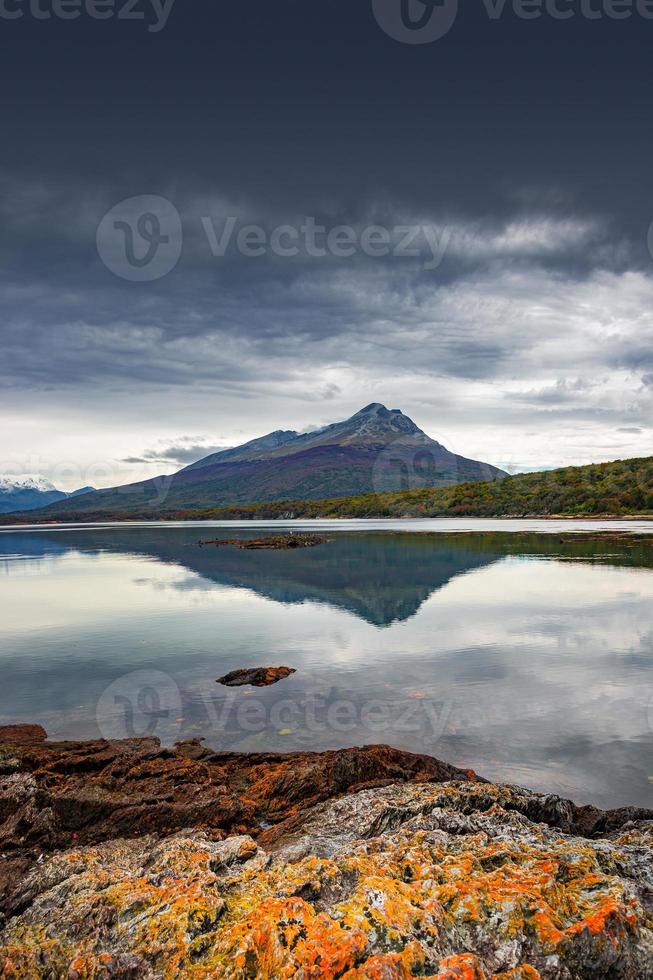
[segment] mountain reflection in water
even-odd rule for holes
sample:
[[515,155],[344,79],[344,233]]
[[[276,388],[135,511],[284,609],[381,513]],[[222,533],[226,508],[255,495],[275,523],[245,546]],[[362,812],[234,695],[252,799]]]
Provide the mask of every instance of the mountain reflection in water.
[[[118,527],[47,533],[14,533],[0,538],[0,562],[6,552],[16,552],[26,557],[45,558],[83,550],[84,554],[122,553],[152,558],[164,563],[180,565],[200,576],[207,583],[252,590],[279,603],[321,602],[348,611],[374,626],[387,626],[413,617],[429,596],[446,586],[453,578],[502,560],[508,553],[580,561],[606,561],[616,566],[653,567],[653,548],[630,537],[623,540],[563,540],[546,535],[487,534],[433,535],[418,533],[330,533],[328,543],[313,549],[245,551],[232,547],[198,546],[206,534],[201,528],[122,528]],[[238,529],[229,536],[260,537],[263,533]],[[219,538],[224,534],[219,528],[214,537]]]
[[[574,537],[567,534],[434,534],[378,531],[326,532],[329,542],[314,548],[285,551],[244,551],[231,547],[198,546],[201,538],[263,535],[261,528],[166,527],[152,525],[0,533],[0,722],[42,722],[53,737],[90,737],[153,733],[167,745],[180,738],[201,737],[216,748],[245,751],[320,749],[377,742],[435,755],[485,775],[605,805],[652,804],[653,692],[653,584],[651,546],[645,538]],[[297,673],[268,689],[224,689],[215,680],[235,668],[282,665],[296,668]]]

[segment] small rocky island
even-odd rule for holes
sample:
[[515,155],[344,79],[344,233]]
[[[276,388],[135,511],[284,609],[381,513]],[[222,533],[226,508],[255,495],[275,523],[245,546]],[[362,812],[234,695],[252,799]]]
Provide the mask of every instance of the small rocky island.
[[122,741],[52,742],[38,725],[0,729],[0,891],[2,912],[0,954],[3,976],[15,978],[188,978],[344,980],[533,980],[617,978],[644,980],[653,976],[653,812],[640,809],[605,811],[512,786],[496,785],[433,758],[377,746],[321,753],[251,755],[214,752],[193,740],[165,750],[154,737]]
[[314,534],[291,534],[269,535],[261,538],[223,539],[203,540],[199,542],[200,547],[207,546],[232,546],[242,550],[289,550],[315,547],[328,542],[328,538]]

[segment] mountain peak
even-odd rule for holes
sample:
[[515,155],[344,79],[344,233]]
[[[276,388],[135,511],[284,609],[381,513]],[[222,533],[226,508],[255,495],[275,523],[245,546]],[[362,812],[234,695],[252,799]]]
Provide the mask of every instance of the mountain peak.
[[407,418],[400,409],[389,409],[381,403],[373,402],[358,411],[352,418],[357,418],[363,416],[377,416],[385,418],[389,418],[391,416],[400,416]]
[[377,414],[381,411],[389,411],[383,404],[379,403],[371,403],[365,407],[355,414],[358,415],[362,415]]
[[371,403],[357,412],[354,417],[364,415],[382,415],[386,416],[393,415],[403,415],[404,413],[399,409],[393,409],[391,410],[381,403]]
[[385,435],[397,438],[403,435],[413,435],[421,432],[417,425],[399,409],[390,410],[384,405],[380,403],[370,403],[345,422],[338,424],[332,428],[339,430],[354,430],[357,434],[372,437],[381,437]]

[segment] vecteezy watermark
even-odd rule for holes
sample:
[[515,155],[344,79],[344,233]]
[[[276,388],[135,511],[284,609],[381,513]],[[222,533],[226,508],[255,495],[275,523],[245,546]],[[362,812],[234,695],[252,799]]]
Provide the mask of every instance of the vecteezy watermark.
[[547,17],[552,20],[565,21],[577,18],[593,21],[608,19],[613,20],[625,20],[637,16],[646,20],[653,20],[653,0],[483,0],[483,4],[490,20],[499,20],[508,9],[516,17],[523,20],[535,20]]
[[420,489],[458,482],[458,474],[457,457],[453,454],[449,457],[445,452],[438,454],[436,449],[425,441],[423,446],[416,446],[413,440],[405,441],[399,439],[384,448],[376,457],[372,473],[372,485],[376,493],[389,493],[407,490]]
[[452,703],[448,701],[435,702],[426,698],[408,698],[397,701],[345,698],[326,691],[310,691],[300,699],[286,698],[268,704],[262,699],[254,698],[240,699],[232,692],[220,703],[204,698],[211,727],[215,733],[224,732],[244,736],[267,732],[271,734],[325,735],[380,736],[387,732],[420,734],[423,741],[433,744],[441,739],[452,716]]
[[450,440],[446,440],[448,448],[437,440],[424,437],[422,446],[414,435],[409,438],[399,438],[386,446],[376,457],[372,473],[372,482],[375,493],[392,493],[407,490],[416,490],[458,484],[473,480],[496,480],[496,470],[488,464],[481,463],[471,464],[452,449]]
[[179,687],[169,675],[156,670],[139,670],[121,676],[105,689],[97,704],[96,719],[101,735],[108,740],[154,736],[159,737],[165,744],[174,741],[181,731],[182,719],[182,701]]
[[350,736],[355,739],[388,737],[388,733],[419,735],[420,741],[433,745],[439,741],[455,720],[454,704],[448,700],[435,701],[418,691],[407,694],[401,693],[397,699],[359,699],[343,696],[341,691],[327,688],[311,689],[298,696],[269,700],[263,697],[247,696],[231,691],[223,696],[210,694],[208,690],[194,691],[192,697],[194,703],[202,702],[206,717],[205,736],[233,742],[249,736],[265,734],[274,740],[277,735],[323,740],[325,736]]
[[411,44],[422,44],[431,43],[444,37],[454,25],[458,12],[458,0],[372,0],[374,16],[381,27],[390,37],[401,42]]
[[96,242],[99,255],[106,267],[120,278],[134,282],[148,282],[161,278],[171,272],[178,263],[182,250],[183,238],[181,218],[175,206],[165,198],[153,195],[143,195],[123,200],[106,213],[99,224],[96,235]]
[[[653,0],[480,0],[489,20],[498,21],[508,14],[522,20],[532,21],[544,18],[563,22],[573,19],[622,21],[637,17],[644,20],[653,20]],[[386,34],[398,41],[410,44],[422,44],[431,43],[444,37],[454,25],[458,14],[458,0],[371,0],[375,18]]]
[[27,17],[38,21],[59,20],[70,21],[85,17],[94,20],[103,21],[112,19],[147,24],[148,33],[158,33],[165,28],[176,0],[0,0],[0,19],[14,21]]
[[157,736],[163,744],[171,745],[181,737],[185,722],[183,705],[188,704],[194,716],[188,720],[192,731],[198,731],[218,745],[235,744],[252,736],[265,736],[271,743],[282,737],[296,735],[299,739],[331,744],[334,737],[380,739],[398,735],[411,735],[432,746],[441,740],[446,733],[465,723],[464,712],[450,700],[432,698],[420,690],[402,690],[387,698],[358,698],[329,685],[308,689],[290,697],[258,696],[248,691],[214,691],[214,684],[201,683],[183,692],[173,678],[161,671],[144,669],[128,673],[118,678],[104,690],[97,704],[96,719],[101,735],[108,740]]
[[[246,258],[259,259],[266,256],[281,259],[348,259],[358,255],[373,259],[388,257],[419,260],[426,271],[436,271],[443,261],[452,236],[449,227],[424,224],[386,226],[375,223],[358,227],[341,224],[329,226],[308,215],[296,224],[286,223],[267,228],[259,224],[244,223],[235,214],[218,221],[205,214],[188,232],[191,236],[198,235],[209,256],[222,259],[235,252]],[[96,236],[98,253],[106,267],[120,278],[136,282],[149,282],[163,277],[174,269],[181,255],[183,243],[182,220],[176,208],[167,198],[152,195],[128,198],[110,209],[100,222]]]
[[237,216],[229,216],[220,229],[210,217],[204,216],[201,221],[212,255],[221,258],[234,248],[244,257],[259,258],[269,254],[282,259],[303,256],[310,258],[350,258],[360,254],[373,259],[391,256],[397,258],[417,258],[422,260],[424,269],[432,271],[438,268],[442,262],[451,237],[450,229],[425,224],[384,226],[372,223],[361,228],[342,224],[330,227],[319,223],[313,216],[308,216],[299,224],[282,224],[269,230],[257,224],[241,225]]

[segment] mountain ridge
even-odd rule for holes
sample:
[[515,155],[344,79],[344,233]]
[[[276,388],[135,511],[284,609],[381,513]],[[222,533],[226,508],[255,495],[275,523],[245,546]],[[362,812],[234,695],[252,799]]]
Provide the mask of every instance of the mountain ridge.
[[94,492],[93,499],[80,504],[65,500],[52,505],[43,512],[54,518],[71,514],[100,513],[123,516],[138,512],[156,512],[163,509],[239,505],[292,498],[309,500],[365,494],[409,487],[444,486],[465,481],[503,479],[507,474],[490,464],[456,455],[431,438],[399,409],[390,410],[374,401],[347,419],[311,431],[277,430],[238,446],[219,451],[172,474]]
[[252,454],[256,455],[259,450],[264,452],[268,449],[273,449],[285,444],[300,434],[293,430],[276,430],[266,435],[253,439],[244,444],[224,449],[212,454],[184,467],[180,472],[185,472],[204,468],[215,463],[245,459],[250,458]]
[[399,409],[390,410],[380,403],[370,403],[348,419],[303,432],[291,430],[277,430],[239,446],[219,451],[186,467],[180,472],[205,468],[219,462],[248,460],[252,458],[263,459],[285,454],[288,449],[301,451],[334,439],[340,445],[359,444],[375,436],[385,444],[388,434],[402,434],[415,435],[419,434],[436,445],[414,422]]

